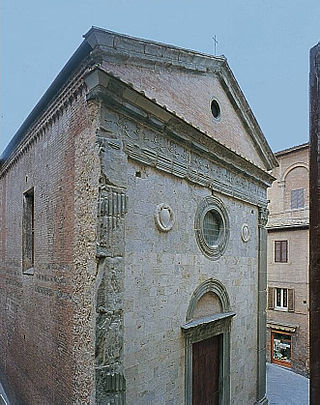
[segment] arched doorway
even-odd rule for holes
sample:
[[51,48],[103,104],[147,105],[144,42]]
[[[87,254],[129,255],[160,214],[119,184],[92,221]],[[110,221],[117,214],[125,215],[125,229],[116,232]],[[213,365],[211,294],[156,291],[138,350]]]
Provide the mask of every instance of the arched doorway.
[[182,327],[186,341],[185,390],[185,401],[186,405],[201,405],[230,404],[230,337],[231,321],[235,313],[230,310],[230,301],[226,290],[222,283],[217,280],[209,279],[200,285],[194,292],[191,298],[188,309],[186,318],[186,322]]

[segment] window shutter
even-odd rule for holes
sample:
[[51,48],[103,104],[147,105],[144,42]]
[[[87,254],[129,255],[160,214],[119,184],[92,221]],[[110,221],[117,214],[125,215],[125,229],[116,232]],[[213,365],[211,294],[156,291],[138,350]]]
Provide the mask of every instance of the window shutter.
[[286,240],[282,241],[275,241],[274,244],[274,260],[275,262],[286,263],[288,260],[288,241]]
[[274,309],[275,295],[275,288],[273,287],[268,287],[268,309]]
[[281,262],[287,262],[287,241],[282,241],[281,244]]
[[294,289],[288,289],[288,311],[290,312],[294,312]]
[[275,262],[280,262],[281,260],[281,243],[277,241],[275,241]]

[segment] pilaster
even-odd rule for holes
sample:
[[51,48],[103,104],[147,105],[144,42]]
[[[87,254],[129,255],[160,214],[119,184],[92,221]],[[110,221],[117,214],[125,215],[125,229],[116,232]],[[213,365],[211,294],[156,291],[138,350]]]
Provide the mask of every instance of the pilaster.
[[96,289],[96,332],[95,357],[96,404],[101,405],[109,404],[122,405],[126,403],[126,380],[124,375],[123,356],[124,327],[123,314],[125,259],[125,218],[127,211],[127,156],[123,151],[123,142],[117,138],[115,133],[102,131],[103,119],[103,107],[100,103],[100,122],[97,126],[96,133],[96,141],[99,146],[100,169],[97,228],[97,245],[96,252],[97,266]]
[[263,207],[259,207],[258,228],[258,315],[257,324],[258,328],[257,333],[257,399],[256,404],[268,404],[268,400],[266,396],[266,298],[267,276],[267,233],[266,226],[268,218],[268,210]]

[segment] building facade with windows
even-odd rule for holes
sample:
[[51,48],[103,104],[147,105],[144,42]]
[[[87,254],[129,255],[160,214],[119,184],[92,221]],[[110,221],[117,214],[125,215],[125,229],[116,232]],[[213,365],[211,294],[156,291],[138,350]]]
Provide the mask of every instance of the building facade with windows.
[[268,361],[288,367],[300,373],[307,375],[309,371],[309,317],[308,313],[309,305],[308,271],[309,261],[309,150],[308,143],[279,152],[275,154],[279,163],[279,167],[275,168],[272,173],[277,179],[268,191],[269,204],[268,237],[268,299],[267,322],[267,357]]
[[46,405],[59,404],[175,405],[190,404],[267,404],[265,387],[266,263],[266,245],[267,189],[274,179],[269,172],[277,162],[225,58],[217,57],[119,34],[92,27],[78,49],[22,126],[2,156],[0,170],[0,224],[1,230],[0,293],[0,379],[12,404]]

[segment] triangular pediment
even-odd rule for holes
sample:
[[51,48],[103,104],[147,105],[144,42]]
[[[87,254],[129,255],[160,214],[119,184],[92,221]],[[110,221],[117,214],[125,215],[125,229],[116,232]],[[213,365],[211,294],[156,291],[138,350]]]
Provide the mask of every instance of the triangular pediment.
[[[158,104],[165,107],[194,127],[199,129],[217,141],[263,169],[269,170],[276,165],[276,161],[269,146],[266,141],[241,90],[224,58],[210,56],[166,45],[124,36],[107,31],[93,28],[85,37],[96,51],[101,67],[127,83],[132,83],[135,89],[143,93]],[[213,98],[218,103],[220,110],[220,116],[216,119],[212,116],[211,105]]]

